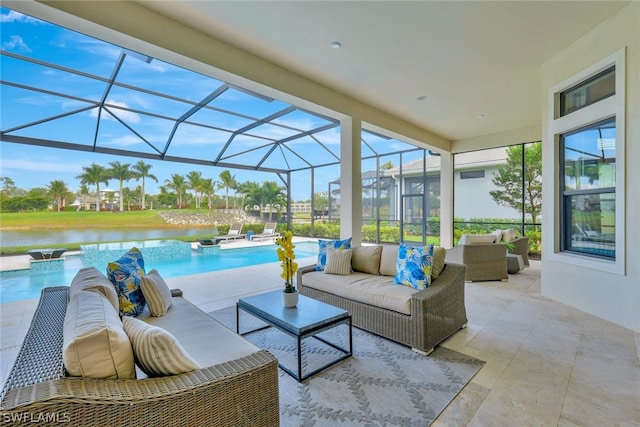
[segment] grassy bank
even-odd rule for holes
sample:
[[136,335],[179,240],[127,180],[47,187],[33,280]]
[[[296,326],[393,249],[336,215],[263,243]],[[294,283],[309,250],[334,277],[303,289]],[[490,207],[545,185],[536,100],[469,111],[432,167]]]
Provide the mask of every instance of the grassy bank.
[[[15,213],[0,213],[0,230],[27,230],[31,231],[46,230],[131,229],[170,229],[199,227],[196,225],[177,225],[167,223],[160,215],[158,210],[148,210],[146,211],[104,212],[87,211],[71,212],[37,212]],[[0,255],[9,255],[24,254],[27,250],[32,249],[51,247],[51,243],[43,245],[15,246],[8,247],[0,246]],[[89,244],[97,242],[82,242],[80,243],[63,243],[59,246],[65,247],[68,251],[79,250],[81,245]],[[172,237],[172,239],[187,241],[193,240],[193,235],[183,237]],[[198,237],[207,238],[213,236],[205,233]]]

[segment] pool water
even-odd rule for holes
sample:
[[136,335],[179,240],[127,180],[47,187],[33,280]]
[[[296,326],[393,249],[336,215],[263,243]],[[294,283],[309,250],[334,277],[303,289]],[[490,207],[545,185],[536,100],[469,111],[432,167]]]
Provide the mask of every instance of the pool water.
[[[191,257],[168,257],[160,259],[145,260],[145,271],[156,269],[164,277],[169,278],[268,263],[277,262],[276,245],[266,245],[253,247],[230,249],[209,248],[205,251],[191,251]],[[5,303],[39,298],[42,288],[52,286],[65,286],[70,284],[73,278],[81,268],[92,264],[90,260],[87,265],[83,255],[66,255],[63,268],[53,269],[47,271],[19,270],[0,272],[0,303]],[[295,254],[298,259],[317,255],[317,242],[301,242],[296,244]],[[96,266],[100,271],[104,272],[106,268],[106,263]]]

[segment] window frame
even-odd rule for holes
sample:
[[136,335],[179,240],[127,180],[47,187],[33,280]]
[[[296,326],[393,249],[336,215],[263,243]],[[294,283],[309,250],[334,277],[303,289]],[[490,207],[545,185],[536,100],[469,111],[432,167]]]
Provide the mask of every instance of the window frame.
[[[625,95],[626,91],[625,66],[625,49],[623,48],[553,87],[549,91],[549,115],[548,140],[554,143],[553,157],[554,182],[553,234],[552,238],[553,250],[549,256],[551,260],[621,275],[625,275],[625,198],[626,194],[625,189]],[[585,253],[565,250],[564,234],[566,217],[564,205],[563,144],[560,143],[560,137],[610,119],[615,120],[616,132],[616,178],[615,201],[615,259],[600,257]],[[607,71],[610,67],[615,67],[615,93],[611,95],[560,117],[560,95],[570,89],[574,88]]]

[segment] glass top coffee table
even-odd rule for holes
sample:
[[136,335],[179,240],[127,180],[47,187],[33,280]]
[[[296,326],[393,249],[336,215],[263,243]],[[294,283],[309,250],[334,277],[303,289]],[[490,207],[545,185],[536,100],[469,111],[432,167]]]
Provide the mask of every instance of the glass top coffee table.
[[[240,333],[240,309],[267,323],[265,327],[242,333],[243,336],[266,328],[273,327],[297,339],[297,373],[279,363],[280,368],[297,380],[301,381],[352,355],[352,329],[351,316],[347,311],[308,297],[300,295],[297,306],[293,308],[284,308],[282,302],[281,292],[280,290],[240,299],[236,306],[236,322],[237,332]],[[334,348],[340,353],[338,358],[310,372],[302,373],[302,339],[312,337]],[[348,336],[349,346],[348,350],[317,335],[319,333],[335,327],[342,324],[348,324]]]

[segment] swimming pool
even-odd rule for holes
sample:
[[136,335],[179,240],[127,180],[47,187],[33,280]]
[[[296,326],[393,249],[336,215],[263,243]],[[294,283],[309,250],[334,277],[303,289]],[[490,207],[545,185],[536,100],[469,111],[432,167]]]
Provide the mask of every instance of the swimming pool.
[[[242,267],[259,264],[277,262],[276,245],[270,245],[231,249],[209,248],[205,251],[191,251],[191,257],[173,257],[169,256],[162,259],[145,259],[145,270],[157,269],[162,276],[168,278]],[[106,267],[106,261],[96,265],[90,261],[85,265],[84,255],[66,255],[63,268],[46,271],[20,270],[0,272],[0,303],[5,303],[38,298],[43,287],[68,285],[80,269],[88,265],[95,265],[100,271],[104,272]],[[302,258],[316,255],[318,246],[317,242],[296,242],[296,258]]]

